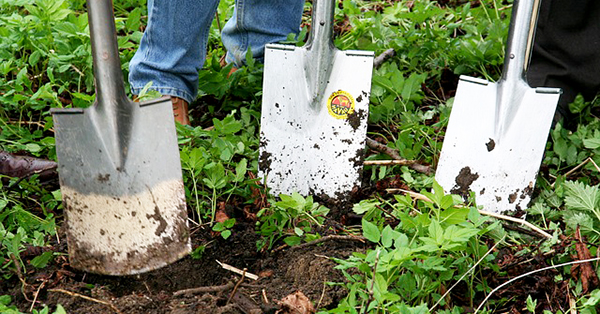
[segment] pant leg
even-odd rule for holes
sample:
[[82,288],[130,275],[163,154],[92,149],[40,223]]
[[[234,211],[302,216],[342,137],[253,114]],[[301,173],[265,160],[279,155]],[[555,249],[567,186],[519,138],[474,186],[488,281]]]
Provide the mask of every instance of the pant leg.
[[197,95],[198,89],[198,72],[203,66],[206,55],[206,49],[209,31],[218,6],[219,0],[148,0],[148,24],[141,41],[140,46],[130,63],[130,69],[129,80],[133,94],[138,94],[149,81],[153,82],[152,89],[156,90],[165,95],[177,96],[191,103]]
[[249,46],[253,56],[261,62],[264,54],[264,47],[267,43],[271,43],[286,40],[289,33],[299,33],[304,4],[304,0],[236,0],[236,4],[232,18],[225,25],[222,32],[222,41],[227,50],[226,62],[234,64],[239,67],[245,63],[245,56]]
[[564,89],[560,99],[556,119],[563,117],[567,120],[572,118],[567,105],[572,102],[577,94],[581,93],[587,100],[591,100],[600,90],[600,1],[596,0],[542,0],[535,41],[528,76],[528,81],[532,86],[559,87]]

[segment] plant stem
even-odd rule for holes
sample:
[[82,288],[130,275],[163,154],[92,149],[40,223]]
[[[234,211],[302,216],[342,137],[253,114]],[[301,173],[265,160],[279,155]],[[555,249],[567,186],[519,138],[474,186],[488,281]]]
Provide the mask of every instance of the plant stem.
[[202,218],[199,205],[200,206],[198,194],[197,183],[196,178],[193,171],[190,171],[192,175],[191,177],[192,177],[194,193],[196,204],[196,213],[198,214],[198,218],[199,224],[202,224]]

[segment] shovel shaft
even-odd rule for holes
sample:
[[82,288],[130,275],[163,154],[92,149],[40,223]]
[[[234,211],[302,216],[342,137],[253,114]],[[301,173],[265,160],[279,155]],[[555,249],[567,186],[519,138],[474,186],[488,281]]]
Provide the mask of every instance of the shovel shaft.
[[525,82],[526,71],[528,66],[532,48],[537,20],[540,0],[515,0],[513,4],[513,14],[510,25],[503,73],[502,78],[503,81],[520,81]]
[[104,134],[106,148],[111,156],[115,166],[120,169],[124,167],[128,155],[132,129],[135,119],[136,106],[128,99],[125,90],[118,50],[118,46],[112,0],[87,0],[89,25],[92,49],[96,94],[96,101],[91,114],[97,116],[93,120],[96,128]]
[[335,0],[315,0],[313,3],[312,21],[310,35],[306,45],[306,58],[304,62],[305,78],[307,85],[307,91],[309,95],[310,105],[317,113],[319,110],[319,104],[330,77],[332,67],[335,60],[336,49],[333,43],[333,27],[335,7]]
[[118,50],[116,30],[113,9],[112,0],[87,0],[90,33],[93,59],[93,64],[94,76],[96,80],[96,88],[97,110],[104,111],[106,115],[116,117],[116,104],[127,102]]
[[331,49],[334,49],[333,40],[333,27],[335,7],[335,0],[315,0],[313,3],[313,7],[311,29],[309,38],[307,42],[307,50]]

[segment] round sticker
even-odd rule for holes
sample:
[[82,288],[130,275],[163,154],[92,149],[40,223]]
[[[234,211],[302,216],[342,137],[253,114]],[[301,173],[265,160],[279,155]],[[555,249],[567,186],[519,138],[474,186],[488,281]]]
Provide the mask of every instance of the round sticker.
[[327,105],[329,113],[334,117],[338,119],[347,119],[348,115],[354,112],[355,105],[353,97],[348,93],[344,91],[339,90],[331,94],[331,96],[329,97]]

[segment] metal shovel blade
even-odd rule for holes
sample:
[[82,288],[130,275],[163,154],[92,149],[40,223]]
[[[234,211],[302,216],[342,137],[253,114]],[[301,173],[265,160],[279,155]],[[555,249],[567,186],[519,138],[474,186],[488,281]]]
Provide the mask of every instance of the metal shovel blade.
[[448,192],[468,197],[470,191],[474,191],[477,204],[483,206],[485,210],[497,212],[527,208],[535,182],[538,170],[542,159],[549,130],[559,95],[556,90],[538,89],[524,87],[520,96],[514,99],[515,110],[510,127],[504,130],[499,138],[495,133],[495,110],[497,99],[502,96],[498,84],[467,77],[461,77],[455,98],[436,174],[437,181]]
[[513,3],[513,18],[510,31],[503,76],[499,83],[493,83],[483,80],[464,76],[460,78],[446,133],[435,178],[447,192],[468,197],[470,192],[474,192],[477,205],[483,205],[485,210],[495,212],[525,209],[529,204],[544,151],[549,131],[560,94],[560,89],[552,88],[530,88],[524,78],[538,5],[537,1],[521,0]]
[[366,138],[369,98],[373,64],[373,52],[359,51],[342,51],[335,49],[331,41],[334,1],[320,0],[314,2],[313,24],[309,41],[304,47],[274,44],[266,45],[261,121],[261,135],[259,173],[274,194],[298,192],[304,195],[313,194],[339,198],[359,185]]
[[54,123],[61,189],[66,218],[70,262],[72,267],[89,272],[112,275],[125,275],[139,273],[162,267],[184,256],[191,250],[180,161],[171,103],[169,97],[142,103],[133,103],[126,97],[118,56],[111,0],[88,0],[90,26],[96,83],[96,102],[88,109],[52,109]]

